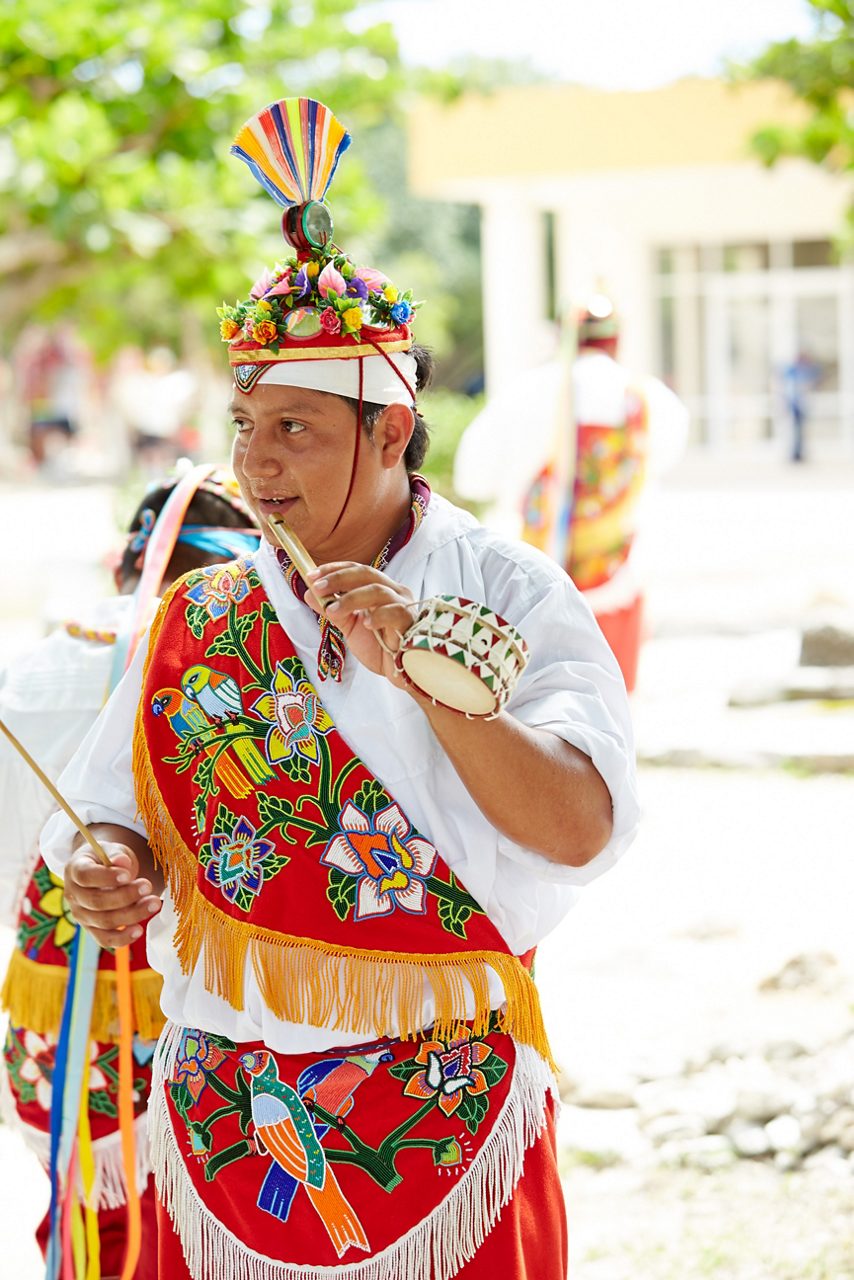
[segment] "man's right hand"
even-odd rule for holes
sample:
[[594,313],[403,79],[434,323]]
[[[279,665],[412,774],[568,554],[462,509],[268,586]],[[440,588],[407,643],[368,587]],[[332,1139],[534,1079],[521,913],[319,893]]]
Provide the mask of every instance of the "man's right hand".
[[87,845],[79,846],[65,868],[64,892],[74,919],[89,932],[103,948],[114,948],[129,945],[141,936],[144,924],[161,909],[162,901],[155,893],[150,880],[140,876],[140,864],[136,853],[125,844],[101,840],[100,844],[111,860],[111,867],[105,867]]

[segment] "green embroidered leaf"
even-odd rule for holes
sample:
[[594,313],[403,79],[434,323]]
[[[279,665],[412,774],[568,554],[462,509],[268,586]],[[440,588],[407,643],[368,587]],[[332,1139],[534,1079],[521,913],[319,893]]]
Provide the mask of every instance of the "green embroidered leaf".
[[204,1174],[207,1181],[213,1181],[219,1171],[228,1165],[252,1153],[252,1148],[249,1142],[245,1140],[233,1144],[219,1152],[208,1160],[204,1166]]
[[196,759],[196,754],[189,750],[182,749],[178,755],[170,757],[164,757],[162,762],[176,765],[176,773],[180,774],[184,772],[194,764]]
[[187,607],[185,612],[185,616],[188,627],[194,637],[199,640],[203,639],[204,635],[205,626],[210,619],[206,609],[202,606],[191,602]]
[[296,843],[295,839],[288,834],[288,824],[294,813],[292,804],[286,799],[269,795],[265,792],[259,790],[256,794],[259,815],[264,831],[268,832],[278,827],[283,839],[292,844]]
[[364,782],[353,798],[353,803],[367,815],[372,815],[390,803],[390,798],[380,783],[374,779]]
[[239,647],[232,638],[230,632],[226,631],[217,636],[205,651],[205,655],[210,658],[221,656],[235,657],[239,655],[240,651]]
[[291,861],[287,855],[268,855],[265,859],[262,868],[263,878],[265,881],[270,879]]
[[42,863],[38,867],[33,876],[33,882],[41,894],[46,893],[53,885],[53,880],[49,868]]
[[326,895],[340,921],[345,921],[355,906],[357,882],[355,878],[333,867],[329,873],[329,883]]
[[237,1045],[228,1038],[214,1033],[206,1032],[205,1037],[207,1041],[225,1052],[235,1052]]
[[463,1120],[470,1133],[476,1134],[480,1124],[488,1112],[489,1106],[487,1094],[472,1095],[465,1090],[464,1097],[456,1109],[455,1116]]
[[251,633],[260,615],[257,610],[247,614],[243,614],[236,619],[236,629],[240,639],[244,644]]
[[463,897],[471,913],[482,915],[486,914],[478,902],[473,898],[459,881],[453,872],[449,872],[449,884],[457,898]]
[[275,609],[268,600],[264,600],[261,605],[260,612],[262,622],[269,624],[276,624],[278,620]]
[[193,1100],[188,1087],[183,1081],[179,1083],[170,1083],[169,1088],[173,1104],[180,1115],[186,1121],[189,1109],[193,1104]]
[[507,1063],[498,1057],[494,1052],[479,1068],[486,1079],[489,1086],[491,1087],[499,1082],[505,1076],[507,1069]]
[[105,1089],[98,1089],[90,1092],[89,1097],[89,1106],[91,1111],[113,1118],[117,1116],[117,1107],[108,1093]]
[[292,781],[306,783],[310,782],[310,768],[308,763],[301,755],[294,754],[279,763],[283,770]]
[[472,915],[471,909],[466,905],[459,904],[451,899],[440,898],[438,904],[438,912],[440,923],[445,930],[464,940],[467,938],[465,925]]
[[231,835],[238,821],[237,815],[232,812],[225,804],[219,803],[213,822],[212,831],[215,834],[222,834]]
[[388,1074],[399,1080],[406,1082],[413,1076],[419,1072],[424,1070],[424,1066],[417,1063],[413,1058],[406,1061],[397,1063],[388,1068]]
[[193,776],[193,783],[206,795],[215,795],[220,792],[215,777],[215,759],[211,756],[203,756]]

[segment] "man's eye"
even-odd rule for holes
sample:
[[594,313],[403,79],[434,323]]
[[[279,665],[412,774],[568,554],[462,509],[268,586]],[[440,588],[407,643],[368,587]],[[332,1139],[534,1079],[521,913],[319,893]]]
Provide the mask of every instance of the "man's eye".
[[282,425],[287,434],[295,434],[303,432],[307,429],[304,424],[293,420],[283,420]]
[[233,419],[231,424],[233,429],[238,433],[246,431],[250,429],[250,425],[247,421],[240,419]]

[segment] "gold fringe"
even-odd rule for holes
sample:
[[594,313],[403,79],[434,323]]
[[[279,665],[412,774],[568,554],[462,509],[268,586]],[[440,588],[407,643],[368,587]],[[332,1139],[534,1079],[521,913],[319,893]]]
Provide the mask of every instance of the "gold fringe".
[[[371,951],[282,934],[233,919],[205,899],[197,887],[198,861],[176,828],[156,784],[145,736],[141,701],[134,729],[133,762],[137,805],[155,858],[164,873],[179,921],[173,941],[184,973],[190,973],[199,959],[204,941],[204,986],[239,1011],[243,1009],[245,965],[249,960],[268,1008],[279,1018],[296,1023],[350,1030],[374,1039],[397,1033],[403,1039],[417,1039],[430,1022],[436,1039],[451,1039],[462,1021],[471,1022],[474,1036],[486,1034],[491,1018],[488,971],[493,969],[503,984],[507,1004],[499,1017],[502,1030],[532,1047],[554,1068],[534,980],[516,956],[496,951],[476,950],[438,954]],[[152,628],[143,679],[145,689],[151,655],[176,586],[165,596]],[[473,997],[474,1018],[465,1011]]]
[[[12,1026],[24,1026],[39,1034],[58,1034],[67,990],[69,970],[61,966],[42,964],[27,957],[19,951],[13,951],[0,996],[0,1004],[8,1012]],[[160,1006],[162,980],[159,974],[148,968],[132,972],[133,1027],[143,1039],[158,1039],[165,1022]],[[115,971],[99,969],[96,979],[90,1030],[91,1038],[102,1041],[118,1040],[118,1012]]]

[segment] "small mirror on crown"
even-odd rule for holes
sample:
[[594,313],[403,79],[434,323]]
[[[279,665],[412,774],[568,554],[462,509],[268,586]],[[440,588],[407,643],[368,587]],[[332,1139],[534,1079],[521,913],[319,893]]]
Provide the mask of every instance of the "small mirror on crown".
[[320,250],[332,241],[333,223],[331,212],[326,204],[317,200],[310,200],[305,203],[287,208],[282,216],[282,230],[285,240],[299,251]]

